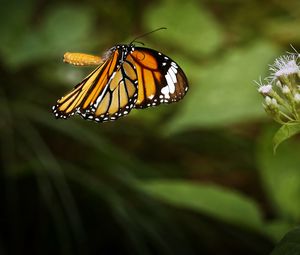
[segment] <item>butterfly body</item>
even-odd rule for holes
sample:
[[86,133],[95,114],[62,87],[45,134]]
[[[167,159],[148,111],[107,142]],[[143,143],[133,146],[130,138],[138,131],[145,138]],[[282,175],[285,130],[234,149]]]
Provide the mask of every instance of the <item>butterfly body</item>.
[[188,88],[188,84],[187,79],[181,68],[175,62],[165,55],[149,48],[140,47],[136,47],[132,44],[121,44],[113,47],[106,52],[102,58],[103,64],[100,65],[70,92],[57,101],[57,105],[53,106],[53,112],[57,118],[67,118],[74,114],[78,114],[86,119],[93,120],[98,122],[111,121],[115,120],[122,116],[129,114],[132,108],[140,109],[158,105],[164,103],[170,103],[178,101],[184,97]]

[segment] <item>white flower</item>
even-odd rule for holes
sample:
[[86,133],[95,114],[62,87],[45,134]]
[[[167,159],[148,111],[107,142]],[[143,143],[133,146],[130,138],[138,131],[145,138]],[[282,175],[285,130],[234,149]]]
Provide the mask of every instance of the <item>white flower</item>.
[[278,79],[275,84],[278,88],[282,89],[282,85],[280,81]]
[[290,90],[288,86],[286,85],[285,84],[282,88],[282,93],[286,94],[290,93]]
[[258,92],[264,95],[268,94],[270,93],[272,89],[272,85],[270,84],[266,84],[268,85],[260,85],[258,89]]
[[272,98],[271,102],[272,100],[271,104],[275,107],[278,107],[278,104],[276,99],[274,98]]
[[268,95],[272,90],[272,84],[270,83],[263,84],[265,83],[263,83],[261,77],[258,81],[254,81],[258,86],[258,92],[262,94],[263,95]]
[[297,58],[298,57],[294,54],[289,54],[291,55],[285,55],[275,60],[274,64],[269,66],[271,67],[269,69],[272,73],[273,71],[272,76],[275,78],[277,78],[281,76],[287,76],[291,74],[296,74],[300,71],[299,67],[296,62]]
[[300,94],[298,93],[297,92],[294,96],[294,101],[295,99],[296,103],[299,103],[300,101]]

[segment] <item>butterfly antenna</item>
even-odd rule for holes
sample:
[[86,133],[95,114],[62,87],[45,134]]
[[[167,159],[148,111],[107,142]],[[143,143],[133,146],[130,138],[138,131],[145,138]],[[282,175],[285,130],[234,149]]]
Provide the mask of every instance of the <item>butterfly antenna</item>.
[[[130,42],[130,45],[134,43],[134,41],[135,43],[137,39],[144,37],[150,34],[158,31],[161,30],[168,29],[165,27],[162,27],[158,28],[149,32],[145,33],[141,35],[140,35]],[[143,42],[142,44],[144,45]]]
[[135,43],[138,43],[144,46],[145,44],[143,42],[139,41],[136,41],[135,39]]

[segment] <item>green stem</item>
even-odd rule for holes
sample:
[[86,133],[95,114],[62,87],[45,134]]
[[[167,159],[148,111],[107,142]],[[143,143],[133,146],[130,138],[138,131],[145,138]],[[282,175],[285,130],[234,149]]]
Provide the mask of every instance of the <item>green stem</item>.
[[286,108],[287,111],[292,112],[293,110],[288,103],[284,102],[286,101],[284,100],[273,90],[270,92],[270,96],[276,99],[277,102],[285,108]]
[[[295,121],[295,120],[291,118],[291,117],[284,113],[280,111],[279,113],[290,121]],[[285,124],[284,122],[283,124]]]

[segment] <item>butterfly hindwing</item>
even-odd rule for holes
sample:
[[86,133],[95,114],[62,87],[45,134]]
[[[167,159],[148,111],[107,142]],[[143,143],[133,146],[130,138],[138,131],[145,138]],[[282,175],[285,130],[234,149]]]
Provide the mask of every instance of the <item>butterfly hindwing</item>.
[[117,53],[113,53],[102,65],[99,66],[80,83],[76,85],[72,91],[67,94],[57,101],[57,104],[53,108],[54,115],[58,118],[67,118],[75,113],[79,113],[80,114],[89,111],[90,105],[98,96],[105,88],[106,83],[108,82],[109,78],[114,72],[113,64],[117,61],[118,55]]
[[92,106],[92,110],[86,117],[93,120],[98,121],[112,121],[117,119],[120,117],[128,114],[134,106],[137,99],[138,94],[137,89],[137,76],[133,66],[125,60],[109,81],[102,96],[98,97],[96,101]]

